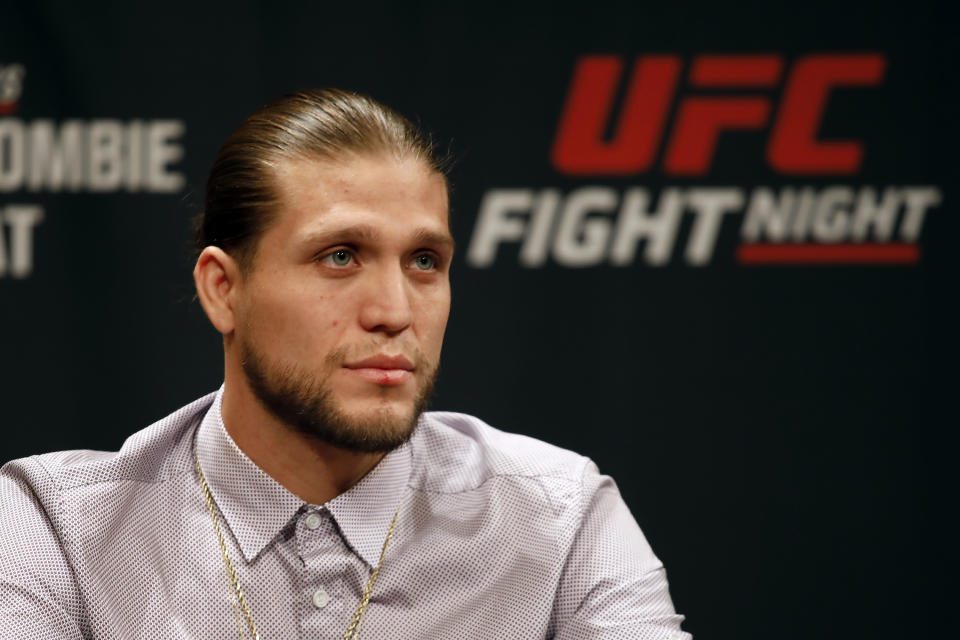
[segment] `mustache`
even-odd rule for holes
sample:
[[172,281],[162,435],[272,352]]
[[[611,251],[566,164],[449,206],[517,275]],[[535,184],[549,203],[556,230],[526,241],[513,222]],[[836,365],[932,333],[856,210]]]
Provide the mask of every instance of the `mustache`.
[[342,367],[348,363],[360,361],[380,355],[397,356],[404,356],[412,363],[415,370],[422,371],[429,371],[435,369],[437,365],[433,365],[421,349],[411,345],[388,344],[359,346],[355,345],[338,347],[328,353],[325,359],[325,364],[334,367]]

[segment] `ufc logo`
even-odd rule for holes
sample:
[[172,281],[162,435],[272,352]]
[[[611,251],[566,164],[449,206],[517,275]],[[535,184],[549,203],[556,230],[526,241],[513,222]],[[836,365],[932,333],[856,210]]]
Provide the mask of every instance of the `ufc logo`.
[[[881,83],[887,62],[881,53],[862,54],[811,54],[795,61],[787,74],[776,113],[769,91],[781,85],[785,64],[780,55],[702,55],[694,58],[687,76],[687,86],[699,90],[734,90],[732,94],[681,94],[663,155],[662,168],[667,175],[702,176],[710,171],[720,133],[727,131],[770,129],[765,159],[773,170],[785,175],[846,175],[858,172],[863,158],[863,145],[857,140],[823,141],[817,137],[831,91],[841,88],[875,86]],[[627,175],[648,172],[655,163],[680,80],[682,64],[678,55],[648,55],[637,58],[626,82],[616,122],[611,122],[617,92],[626,68],[620,56],[583,56],[576,65],[551,154],[552,163],[559,172],[575,175]]]

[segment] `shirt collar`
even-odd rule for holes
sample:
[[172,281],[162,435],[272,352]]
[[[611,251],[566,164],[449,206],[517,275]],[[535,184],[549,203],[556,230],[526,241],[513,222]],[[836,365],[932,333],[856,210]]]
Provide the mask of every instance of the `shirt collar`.
[[221,410],[223,386],[199,426],[196,443],[198,459],[213,498],[227,526],[233,534],[246,560],[250,563],[272,541],[305,503],[271,477],[246,456],[229,435],[223,424]]
[[[198,459],[213,498],[227,526],[233,534],[247,562],[252,562],[304,506],[304,502],[261,469],[238,447],[224,427],[221,411],[223,386],[199,426],[196,443]],[[353,487],[323,505],[335,520],[348,544],[371,567],[377,566],[381,549],[394,515],[404,496],[412,468],[411,446],[407,443],[390,453],[372,470]]]
[[372,568],[377,566],[382,548],[394,516],[405,497],[412,467],[412,451],[408,442],[389,453],[363,478],[351,488],[328,502],[325,506],[340,528],[345,539],[359,556]]

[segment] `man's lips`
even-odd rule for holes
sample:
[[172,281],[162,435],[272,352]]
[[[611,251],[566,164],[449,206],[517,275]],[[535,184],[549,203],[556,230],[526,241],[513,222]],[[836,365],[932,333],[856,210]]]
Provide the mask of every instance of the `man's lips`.
[[389,356],[381,354],[359,360],[346,363],[344,367],[352,373],[368,381],[379,385],[394,386],[402,384],[412,377],[414,367],[411,361],[403,355]]
[[390,356],[379,354],[374,356],[345,364],[344,366],[349,369],[377,368],[378,369],[392,370],[396,369],[410,371],[414,369],[412,362],[403,355]]

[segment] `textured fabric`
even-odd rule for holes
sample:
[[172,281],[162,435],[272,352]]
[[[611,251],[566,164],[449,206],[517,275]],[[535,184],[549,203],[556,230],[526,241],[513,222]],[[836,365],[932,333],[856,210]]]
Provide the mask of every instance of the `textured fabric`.
[[526,437],[503,433],[468,415],[435,412],[424,414],[411,441],[390,454],[358,484],[323,506],[305,504],[262,471],[239,450],[224,428],[220,414],[220,392],[201,399],[129,438],[119,453],[70,450],[9,462],[0,472],[0,638],[49,639],[111,638],[234,639],[238,632],[220,551],[194,466],[195,450],[219,511],[226,544],[262,639],[342,638],[381,549],[395,509],[402,502],[400,516],[362,626],[362,638],[434,638],[448,640],[511,638],[689,640],[670,600],[663,567],[653,553],[610,478],[600,475],[589,459]]

